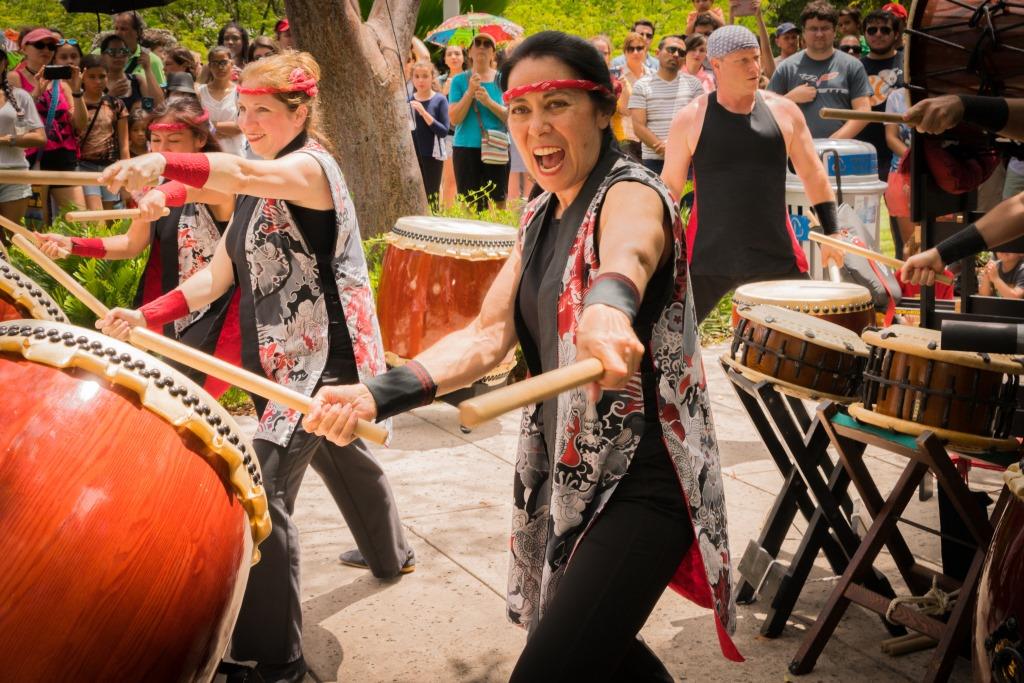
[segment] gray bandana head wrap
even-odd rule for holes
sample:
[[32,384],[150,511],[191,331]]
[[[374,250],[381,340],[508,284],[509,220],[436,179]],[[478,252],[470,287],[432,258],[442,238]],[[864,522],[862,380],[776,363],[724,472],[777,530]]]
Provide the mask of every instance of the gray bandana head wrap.
[[740,50],[760,47],[756,36],[747,28],[737,25],[729,25],[715,30],[707,39],[707,54],[709,58],[721,58]]

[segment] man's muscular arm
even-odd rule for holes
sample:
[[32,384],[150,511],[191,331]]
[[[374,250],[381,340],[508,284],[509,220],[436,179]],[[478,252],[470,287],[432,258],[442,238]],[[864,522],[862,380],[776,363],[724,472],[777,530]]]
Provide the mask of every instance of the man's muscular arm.
[[666,147],[662,178],[676,200],[681,199],[687,180],[687,174],[692,158],[692,153],[699,138],[701,127],[698,122],[702,123],[707,99],[701,98],[684,106],[676,115],[671,126]]

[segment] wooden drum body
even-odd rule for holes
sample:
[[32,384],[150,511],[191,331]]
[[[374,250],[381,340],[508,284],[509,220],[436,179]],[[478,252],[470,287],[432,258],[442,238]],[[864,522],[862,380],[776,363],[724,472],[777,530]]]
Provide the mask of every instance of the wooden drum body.
[[851,283],[836,283],[812,280],[781,280],[745,284],[737,288],[733,296],[733,321],[734,327],[738,322],[736,307],[743,305],[752,306],[758,304],[777,306],[823,319],[849,329],[859,335],[864,328],[874,324],[874,310],[870,293],[865,287]]
[[[477,221],[416,216],[400,218],[394,229],[386,236],[389,243],[384,258],[377,298],[378,312],[385,351],[389,365],[400,365],[448,334],[466,326],[479,314],[486,293],[514,247],[517,230],[508,226]],[[515,362],[499,369],[503,381]]]
[[1019,375],[1024,368],[1021,362],[1007,355],[944,351],[940,347],[941,333],[930,329],[897,325],[881,330],[868,330],[862,335],[871,349],[862,392],[863,405],[851,406],[850,413],[860,420],[915,436],[929,430],[962,448],[1007,451],[1016,449],[1016,441],[1009,437],[1019,383]]
[[996,527],[983,568],[979,584],[974,622],[973,659],[974,680],[980,683],[1005,683],[1024,680],[1024,596],[1024,488],[1024,479],[1019,464],[1009,466],[1004,476],[1010,494],[1008,503]]
[[770,379],[787,393],[803,398],[817,399],[828,398],[843,402],[852,401],[857,394],[868,353],[867,347],[856,334],[846,328],[809,315],[773,306],[761,305],[750,306],[740,305],[736,312],[740,319],[735,329],[730,354],[726,356],[725,362],[755,380]]
[[68,323],[67,318],[56,302],[48,295],[44,289],[28,276],[13,266],[0,255],[0,322],[30,318]]
[[270,532],[267,502],[251,446],[243,441],[232,418],[204,391],[165,364],[133,348],[92,331],[58,323],[26,320],[0,323],[0,385],[8,389],[4,420],[0,421],[0,518],[4,551],[0,556],[0,655],[6,679],[22,681],[209,681],[227,646],[258,544]]

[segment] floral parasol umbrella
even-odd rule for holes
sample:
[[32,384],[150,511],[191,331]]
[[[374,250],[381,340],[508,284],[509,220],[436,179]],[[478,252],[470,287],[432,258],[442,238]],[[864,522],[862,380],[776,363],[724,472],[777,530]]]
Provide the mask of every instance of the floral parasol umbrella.
[[452,17],[445,21],[427,35],[426,40],[439,46],[456,45],[468,45],[476,34],[483,33],[489,35],[494,39],[496,44],[506,43],[523,35],[524,31],[522,27],[502,17],[490,14],[472,12]]

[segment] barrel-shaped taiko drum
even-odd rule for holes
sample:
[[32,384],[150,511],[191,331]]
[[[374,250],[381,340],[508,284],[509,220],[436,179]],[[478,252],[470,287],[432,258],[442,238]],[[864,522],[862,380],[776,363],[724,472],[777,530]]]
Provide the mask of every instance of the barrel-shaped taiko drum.
[[26,320],[0,322],[0,384],[6,397],[0,428],[0,663],[5,681],[210,681],[228,643],[258,543],[270,532],[267,504],[252,447],[241,436],[232,418],[206,392],[159,360],[95,332],[55,322]]
[[464,327],[478,315],[487,292],[515,244],[516,230],[509,226],[478,221],[414,216],[400,218],[386,237],[389,243],[383,262],[377,302],[383,342],[389,364],[395,365],[413,357],[448,334]]

